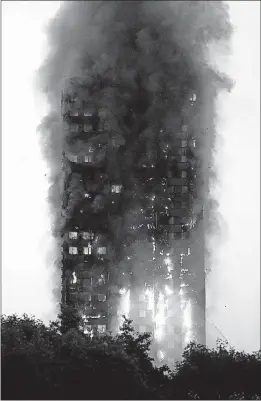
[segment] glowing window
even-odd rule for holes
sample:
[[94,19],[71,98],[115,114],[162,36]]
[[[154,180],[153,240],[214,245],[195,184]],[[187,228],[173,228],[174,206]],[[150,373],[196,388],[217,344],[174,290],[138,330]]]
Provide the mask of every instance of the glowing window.
[[98,254],[103,255],[107,254],[106,253],[106,247],[98,247],[98,251],[97,249]]
[[192,140],[191,141],[191,147],[196,147],[196,140],[194,139]]
[[85,123],[84,126],[84,132],[88,132],[92,131],[92,127],[93,128],[91,123]]
[[105,333],[106,331],[106,325],[98,325],[97,329],[99,333]]
[[69,239],[72,239],[76,240],[78,236],[77,232],[69,232]]
[[144,302],[146,301],[146,297],[145,294],[140,294],[139,297],[139,301]]
[[183,194],[188,192],[188,187],[186,186],[182,186],[182,192]]
[[93,161],[93,155],[85,155],[85,162],[89,162],[88,163]]
[[69,254],[73,254],[74,255],[78,254],[78,250],[77,247],[69,247]]
[[197,94],[193,93],[190,98],[191,103],[192,102],[195,102],[196,100],[196,95]]
[[144,310],[140,310],[139,313],[139,317],[144,318],[146,317],[146,311]]
[[187,172],[186,171],[182,171],[181,174],[181,178],[186,178],[187,176]]
[[71,155],[69,159],[70,159],[71,162],[77,162],[78,160],[78,159],[77,155]]
[[83,232],[82,234],[82,238],[85,240],[93,240],[94,236],[94,233],[90,232]]
[[102,273],[98,279],[98,284],[100,285],[105,284],[106,280],[104,273],[103,275]]
[[182,148],[187,147],[187,141],[186,140],[182,140],[181,143],[181,147],[184,147]]
[[89,246],[83,248],[83,253],[86,255],[91,255],[92,253],[92,249],[91,245],[87,245]]
[[86,325],[84,328],[84,333],[87,334],[91,334],[93,330],[91,329],[93,329],[91,325]]
[[181,162],[185,162],[183,163],[187,162],[187,156],[183,156],[185,155],[181,156]]
[[92,117],[93,113],[91,110],[89,110],[85,109],[84,112],[84,116],[87,117]]
[[106,295],[102,294],[98,294],[98,301],[103,302],[107,301],[106,300]]
[[122,185],[112,185],[111,189],[112,193],[120,193],[122,189]]
[[139,325],[139,332],[143,333],[146,332],[146,326],[144,325]]
[[76,284],[77,282],[77,277],[75,272],[73,272],[71,280],[70,279],[71,284]]

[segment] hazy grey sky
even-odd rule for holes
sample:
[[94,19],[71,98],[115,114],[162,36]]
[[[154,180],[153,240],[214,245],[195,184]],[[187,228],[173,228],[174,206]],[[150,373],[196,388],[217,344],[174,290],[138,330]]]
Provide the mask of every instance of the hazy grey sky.
[[[260,155],[260,126],[259,121],[260,97],[260,1],[232,1],[230,5],[231,17],[236,29],[233,41],[233,56],[229,63],[216,57],[214,61],[223,69],[230,73],[237,82],[232,94],[221,96],[217,106],[219,111],[219,137],[223,143],[217,152],[216,157],[220,183],[214,190],[220,205],[220,210],[227,227],[219,238],[211,239],[213,247],[212,257],[213,261],[212,272],[208,279],[207,289],[208,307],[208,341],[211,346],[220,334],[215,326],[219,328],[233,346],[250,351],[260,347],[260,173],[259,165]],[[59,1],[14,1],[2,3],[3,93],[3,120],[2,124],[3,140],[3,254],[2,258],[3,274],[3,313],[31,313],[46,321],[55,317],[55,307],[50,300],[53,286],[52,245],[46,200],[48,185],[45,179],[46,166],[42,159],[37,140],[36,127],[46,107],[33,92],[33,77],[35,71],[42,61],[46,47],[44,26],[59,7]]]

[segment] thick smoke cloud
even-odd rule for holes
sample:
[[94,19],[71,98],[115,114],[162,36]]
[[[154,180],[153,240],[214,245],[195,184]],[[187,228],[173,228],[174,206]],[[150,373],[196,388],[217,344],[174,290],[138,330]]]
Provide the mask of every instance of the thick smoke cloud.
[[[89,144],[77,141],[72,145],[68,139],[69,134],[61,122],[61,95],[66,87],[67,79],[77,76],[81,78],[84,86],[77,94],[77,98],[90,99],[90,104],[109,110],[107,117],[108,124],[121,134],[122,144],[127,144],[119,162],[114,149],[106,148],[111,156],[108,162],[115,180],[119,178],[118,163],[122,163],[121,179],[129,182],[124,196],[128,206],[123,216],[111,220],[110,224],[116,238],[129,237],[129,251],[136,255],[132,273],[137,281],[143,282],[146,269],[144,254],[149,253],[144,228],[144,216],[140,211],[144,206],[141,201],[144,189],[132,170],[134,163],[155,163],[157,154],[163,154],[166,146],[171,146],[185,118],[188,122],[198,145],[196,151],[198,176],[195,181],[199,202],[195,201],[194,209],[200,212],[203,198],[205,209],[205,230],[213,229],[215,206],[208,195],[210,182],[215,176],[211,166],[215,143],[215,99],[220,89],[229,89],[231,84],[228,78],[219,74],[207,61],[208,45],[217,42],[221,48],[226,45],[231,33],[227,8],[222,2],[180,1],[77,1],[63,3],[48,29],[49,53],[39,73],[39,85],[47,97],[50,107],[50,112],[40,126],[43,150],[50,167],[50,208],[53,220],[53,233],[59,245],[60,232],[78,202],[88,190],[77,176],[72,176],[70,186],[78,189],[65,201],[66,205],[62,211],[64,182],[67,167],[63,163],[63,154],[80,157],[86,155]],[[187,115],[186,107],[191,91],[197,94],[197,111],[193,116]],[[163,181],[158,189],[159,199],[166,201],[167,195]],[[96,163],[103,161],[107,141],[106,136]],[[102,138],[95,137],[97,142],[102,143]],[[130,120],[124,120],[127,113]],[[149,199],[144,207],[149,207]]]

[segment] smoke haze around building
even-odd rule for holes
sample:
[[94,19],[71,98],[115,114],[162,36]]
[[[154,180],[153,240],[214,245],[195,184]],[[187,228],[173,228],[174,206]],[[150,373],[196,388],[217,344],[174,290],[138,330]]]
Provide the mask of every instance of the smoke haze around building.
[[[53,234],[57,239],[57,268],[59,268],[60,244],[60,233],[75,204],[84,195],[78,177],[74,176],[70,184],[78,189],[70,198],[66,210],[61,210],[64,181],[64,172],[62,168],[63,151],[66,150],[66,133],[61,122],[61,96],[69,77],[81,77],[83,83],[93,89],[82,89],[82,93],[77,93],[78,98],[92,98],[92,103],[110,107],[112,116],[117,116],[120,121],[127,109],[134,108],[134,120],[142,101],[137,105],[131,103],[137,92],[138,81],[151,105],[145,112],[146,126],[141,136],[146,143],[146,152],[153,154],[153,143],[160,140],[159,129],[179,130],[182,120],[183,100],[189,93],[182,93],[187,81],[188,91],[192,83],[196,92],[200,92],[204,106],[191,124],[196,133],[196,139],[199,144],[197,157],[200,161],[200,179],[197,183],[199,195],[204,198],[206,229],[209,233],[218,227],[215,215],[217,205],[209,196],[209,182],[215,178],[215,172],[212,166],[212,157],[215,145],[215,99],[220,90],[232,87],[229,79],[210,66],[207,60],[209,43],[218,44],[220,48],[227,49],[231,32],[227,6],[220,2],[192,2],[144,1],[109,2],[88,1],[84,2],[64,2],[48,28],[49,53],[39,72],[39,85],[48,98],[50,112],[40,125],[43,152],[50,167],[50,183],[49,200],[52,222]],[[126,152],[125,165],[136,192],[142,193],[141,188],[135,185],[131,169],[135,156],[132,152]],[[133,203],[132,208],[124,213],[127,235],[133,208],[141,206]],[[139,266],[143,263],[142,247],[137,240],[135,252],[138,256]],[[74,155],[84,154],[86,150],[76,142],[73,149]],[[137,281],[143,281],[141,269],[133,267]],[[117,168],[112,154],[111,167],[117,177]],[[131,141],[131,132],[125,132],[125,139]],[[102,82],[111,82],[107,89],[102,88]],[[101,82],[101,87],[95,87],[97,80]],[[116,124],[115,128],[120,130],[121,126]],[[115,234],[118,227],[115,221]],[[115,119],[109,122],[115,125]],[[158,126],[158,119],[163,126]],[[193,206],[197,211],[197,203]]]

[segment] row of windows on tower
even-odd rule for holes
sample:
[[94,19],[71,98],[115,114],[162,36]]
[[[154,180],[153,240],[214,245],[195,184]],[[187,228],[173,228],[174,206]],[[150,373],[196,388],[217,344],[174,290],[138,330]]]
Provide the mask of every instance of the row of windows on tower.
[[[70,124],[70,130],[78,133],[83,131],[84,132],[92,132],[93,130],[93,124],[90,122],[88,122],[81,125],[76,123]],[[100,121],[97,128],[98,131],[108,131],[110,128],[110,124],[106,121]],[[69,114],[73,117],[78,117],[79,115],[79,113],[77,112],[73,112]]]
[[178,193],[184,194],[188,193],[188,186],[183,186],[177,185],[175,186],[170,186],[168,189],[169,193],[179,194]]
[[188,140],[190,141],[182,139],[181,142],[181,147],[184,148],[188,146],[189,144],[192,147],[196,147],[196,140],[194,139]]
[[[94,233],[92,232],[82,232],[81,235],[82,239],[87,240],[93,240],[94,238]],[[77,232],[71,232],[73,231],[69,232],[69,239],[76,240],[78,239],[79,235],[79,233]]]
[[85,293],[85,301],[87,302],[91,302],[92,300],[94,301],[105,302],[107,298],[108,297],[104,294],[97,294],[94,296],[90,295],[92,294],[87,293],[86,295]]
[[[90,245],[86,246],[88,247],[83,247],[83,254],[85,255],[89,255],[93,254],[94,248]],[[78,255],[79,251],[79,248],[74,246],[70,246],[69,249],[69,254],[74,255]],[[97,250],[97,254],[100,255],[106,255],[107,253],[107,248],[105,247],[98,247]]]
[[[84,333],[87,334],[92,334],[94,329],[94,326],[90,325],[85,325],[84,329]],[[106,325],[97,325],[97,331],[101,334],[106,332]]]
[[170,208],[177,209],[187,209],[189,206],[188,202],[179,201],[175,201],[171,203]]
[[[188,160],[187,156],[183,155],[181,156],[180,157],[180,162],[182,163],[186,163]],[[178,157],[174,155],[170,155],[170,160],[176,160],[177,158]]]

